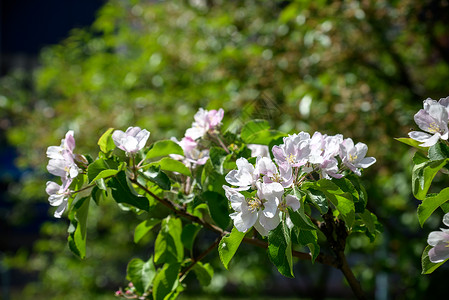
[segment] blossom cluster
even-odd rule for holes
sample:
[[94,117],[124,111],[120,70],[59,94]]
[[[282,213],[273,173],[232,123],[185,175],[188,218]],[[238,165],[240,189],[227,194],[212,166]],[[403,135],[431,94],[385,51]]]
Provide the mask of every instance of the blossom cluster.
[[429,147],[435,145],[440,139],[444,140],[448,140],[449,134],[448,126],[449,108],[449,97],[441,98],[438,102],[430,98],[423,101],[423,109],[420,109],[414,116],[415,122],[422,131],[413,131],[409,133],[409,137],[417,141],[421,142],[420,146],[425,147]]
[[342,178],[344,169],[349,169],[360,177],[362,168],[367,168],[376,162],[374,157],[365,157],[368,149],[366,145],[362,143],[354,144],[351,138],[343,139],[343,135],[327,136],[315,131],[312,137],[307,133],[301,132],[284,138],[284,143],[271,149],[274,156],[274,161],[268,156],[258,156],[254,166],[244,158],[238,158],[237,163],[237,170],[230,171],[225,178],[228,184],[235,187],[224,185],[223,188],[234,212],[230,214],[236,228],[241,232],[245,232],[253,226],[261,235],[265,235],[279,225],[281,213],[285,214],[287,225],[292,226],[288,213],[288,206],[295,212],[300,206],[300,201],[292,191],[294,186],[299,186],[308,175],[316,171],[324,179]]
[[[441,231],[434,231],[429,234],[427,243],[434,248],[429,250],[428,254],[429,256],[429,260],[434,263],[439,263],[444,261],[449,258],[449,229],[441,228]],[[443,218],[443,223],[447,226],[449,226],[449,213],[446,213]]]
[[151,133],[144,129],[143,130],[139,127],[128,127],[128,129],[124,132],[120,130],[115,130],[112,135],[112,138],[116,146],[120,149],[126,152],[127,155],[136,153],[142,149],[145,145]]
[[187,165],[204,165],[209,157],[209,150],[201,147],[199,140],[209,134],[213,136],[216,132],[216,129],[220,126],[224,115],[223,109],[207,111],[202,108],[200,108],[198,112],[194,116],[194,121],[189,129],[186,130],[185,135],[180,141],[173,137],[172,140],[176,142],[180,145],[184,152],[185,157],[183,158],[176,155],[173,157],[181,159]]
[[54,214],[55,218],[60,218],[67,207],[69,197],[71,192],[69,188],[74,178],[79,174],[80,170],[75,160],[79,160],[83,161],[85,160],[82,156],[74,154],[73,151],[75,147],[75,140],[73,134],[75,134],[71,130],[66,133],[65,138],[61,140],[61,146],[51,146],[47,148],[46,156],[50,159],[46,169],[52,174],[61,178],[62,183],[60,186],[57,182],[48,181],[46,184],[46,191],[49,196],[49,202],[51,206],[56,206],[58,207]]

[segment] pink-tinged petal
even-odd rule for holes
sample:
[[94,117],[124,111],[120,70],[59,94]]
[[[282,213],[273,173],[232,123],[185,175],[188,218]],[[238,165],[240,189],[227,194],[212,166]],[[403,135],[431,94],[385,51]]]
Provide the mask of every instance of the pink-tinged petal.
[[258,222],[257,221],[254,225],[254,227],[261,236],[267,236],[269,232]]
[[423,141],[425,142],[419,145],[422,147],[430,147],[436,144],[438,141],[440,137],[440,135],[439,133],[435,133],[433,136],[428,139],[429,140]]
[[50,181],[49,180],[46,184],[46,192],[48,195],[52,195],[58,193],[59,189],[60,191],[61,186],[54,182]]
[[138,143],[138,142],[135,137],[129,136],[128,136],[123,140],[123,144],[122,145],[126,152],[130,153],[134,153],[137,152],[138,148],[137,149]]
[[257,212],[253,212],[249,210],[242,210],[242,214],[241,217],[247,229],[251,228],[256,222],[258,218],[258,214]]
[[368,148],[366,144],[358,142],[355,146],[357,154],[357,157],[360,158],[360,159],[365,157],[368,150]]
[[122,147],[122,142],[126,137],[126,133],[120,130],[115,130],[112,135],[112,138],[116,146],[121,149],[124,150],[123,145]]
[[356,167],[367,168],[376,162],[376,159],[373,157],[366,157],[362,159],[357,165],[358,166]]
[[443,242],[449,242],[449,234],[441,231],[434,231],[430,233],[428,237],[427,242],[430,246],[436,246],[438,243]]
[[279,146],[273,146],[272,151],[274,156],[278,163],[280,162],[284,162],[285,160],[285,153],[283,149]]
[[421,142],[423,142],[429,139],[433,135],[419,131],[413,131],[408,134],[411,139]]
[[264,145],[252,144],[248,144],[247,146],[251,151],[251,156],[254,157],[266,157],[270,158],[270,155],[268,146]]
[[128,128],[125,133],[127,137],[128,136],[136,137],[136,136],[141,130],[141,128],[139,127],[128,127]]
[[185,135],[187,137],[189,137],[194,140],[198,139],[202,137],[203,137],[206,132],[203,127],[193,127],[186,130]]
[[256,162],[255,173],[258,174],[262,174],[271,177],[275,174],[277,174],[277,170],[276,166],[272,160],[270,158],[266,157],[259,157]]
[[67,165],[66,161],[58,159],[51,159],[48,164],[47,167],[48,172],[53,175],[57,176],[64,177],[67,175],[66,169]]
[[285,199],[287,206],[289,206],[293,211],[297,211],[300,207],[300,202],[298,198],[295,196],[290,194],[286,196]]
[[272,219],[275,215],[277,211],[278,207],[278,203],[277,203],[273,200],[268,200],[268,201],[264,203],[264,207],[263,214],[260,214]]
[[138,141],[138,150],[140,150],[144,148],[147,141],[150,136],[150,132],[146,131],[148,130],[143,129],[143,130],[139,132],[136,136],[136,140]]
[[428,253],[429,257],[429,260],[434,263],[439,263],[444,261],[449,258],[449,248],[447,243],[439,243],[441,244],[437,244],[434,248],[430,249]]
[[72,153],[75,147],[74,131],[72,130],[71,130],[67,132],[65,136],[65,145],[68,151]]
[[63,148],[59,146],[51,146],[47,148],[46,154],[48,158],[53,159],[63,159],[62,154]]
[[265,216],[264,214],[261,214],[259,218],[259,222],[262,226],[262,227],[268,231],[275,229],[278,225],[279,225],[280,221],[279,213],[277,212],[274,216],[270,218]]
[[55,218],[61,218],[61,217],[63,213],[67,207],[68,202],[65,202],[59,206],[55,212],[54,215]]
[[443,217],[443,223],[447,226],[449,226],[449,213],[446,213]]
[[53,195],[50,195],[48,199],[50,205],[53,206],[60,206],[64,201],[64,199],[66,196],[62,194],[57,194]]

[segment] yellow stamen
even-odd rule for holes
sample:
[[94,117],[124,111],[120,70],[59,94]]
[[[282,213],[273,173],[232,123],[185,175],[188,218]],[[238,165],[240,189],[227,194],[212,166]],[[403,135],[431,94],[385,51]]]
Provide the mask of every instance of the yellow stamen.
[[248,201],[249,210],[253,213],[257,211],[259,209],[263,207],[263,203],[260,199],[256,198],[253,198]]

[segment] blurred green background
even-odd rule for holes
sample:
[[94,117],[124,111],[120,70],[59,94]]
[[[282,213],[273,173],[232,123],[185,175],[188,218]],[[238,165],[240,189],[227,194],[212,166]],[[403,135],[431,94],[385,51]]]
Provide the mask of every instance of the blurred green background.
[[[75,129],[76,152],[95,155],[97,138],[109,127],[125,129],[129,126],[139,126],[151,131],[151,142],[162,138],[181,137],[199,107],[208,109],[225,108],[224,128],[236,127],[253,118],[267,118],[274,128],[291,133],[302,131],[344,135],[369,146],[369,156],[375,156],[378,162],[362,175],[369,194],[368,208],[377,215],[385,230],[372,244],[365,236],[354,236],[348,242],[349,261],[371,299],[418,299],[447,295],[448,266],[443,266],[431,275],[421,275],[420,259],[429,232],[441,226],[442,211],[437,212],[421,229],[416,216],[417,201],[411,195],[411,150],[393,139],[406,136],[415,125],[412,118],[427,97],[438,99],[449,95],[449,1],[422,0],[386,1],[322,1],[248,1],[200,0],[180,1],[109,0],[99,9],[92,24],[81,29],[74,29],[58,44],[42,48],[36,68],[11,68],[0,80],[0,137],[6,157],[15,157],[16,169],[7,171],[8,161],[2,162],[1,242],[0,246],[3,299],[113,299],[115,290],[126,285],[126,264],[132,257],[149,258],[151,251],[153,235],[136,245],[132,241],[133,230],[140,220],[130,213],[123,212],[113,203],[104,203],[90,212],[87,259],[81,262],[71,254],[66,246],[67,224],[66,219],[54,220],[45,195],[45,182],[52,179],[47,173],[45,151],[49,145],[57,145],[68,129]],[[248,246],[239,250],[228,272],[221,266],[216,253],[207,257],[215,267],[215,276],[210,286],[203,290],[192,276],[183,299],[240,297],[249,299],[306,298],[319,299],[351,297],[351,292],[337,271],[305,262],[295,263],[295,280],[281,278],[262,251]],[[435,189],[449,185],[446,177],[437,177]],[[200,239],[206,246],[213,237],[200,232]]]

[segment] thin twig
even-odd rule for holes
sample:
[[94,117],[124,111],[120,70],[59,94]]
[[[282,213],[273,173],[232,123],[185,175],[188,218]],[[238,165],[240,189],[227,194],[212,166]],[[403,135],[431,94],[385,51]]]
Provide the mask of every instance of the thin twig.
[[200,261],[216,247],[219,243],[221,239],[221,235],[220,237],[216,239],[214,243],[212,244],[203,252],[196,258],[192,259],[192,263],[181,272],[179,276],[180,277],[179,281],[182,282],[185,278],[187,274],[196,264],[196,263]]

